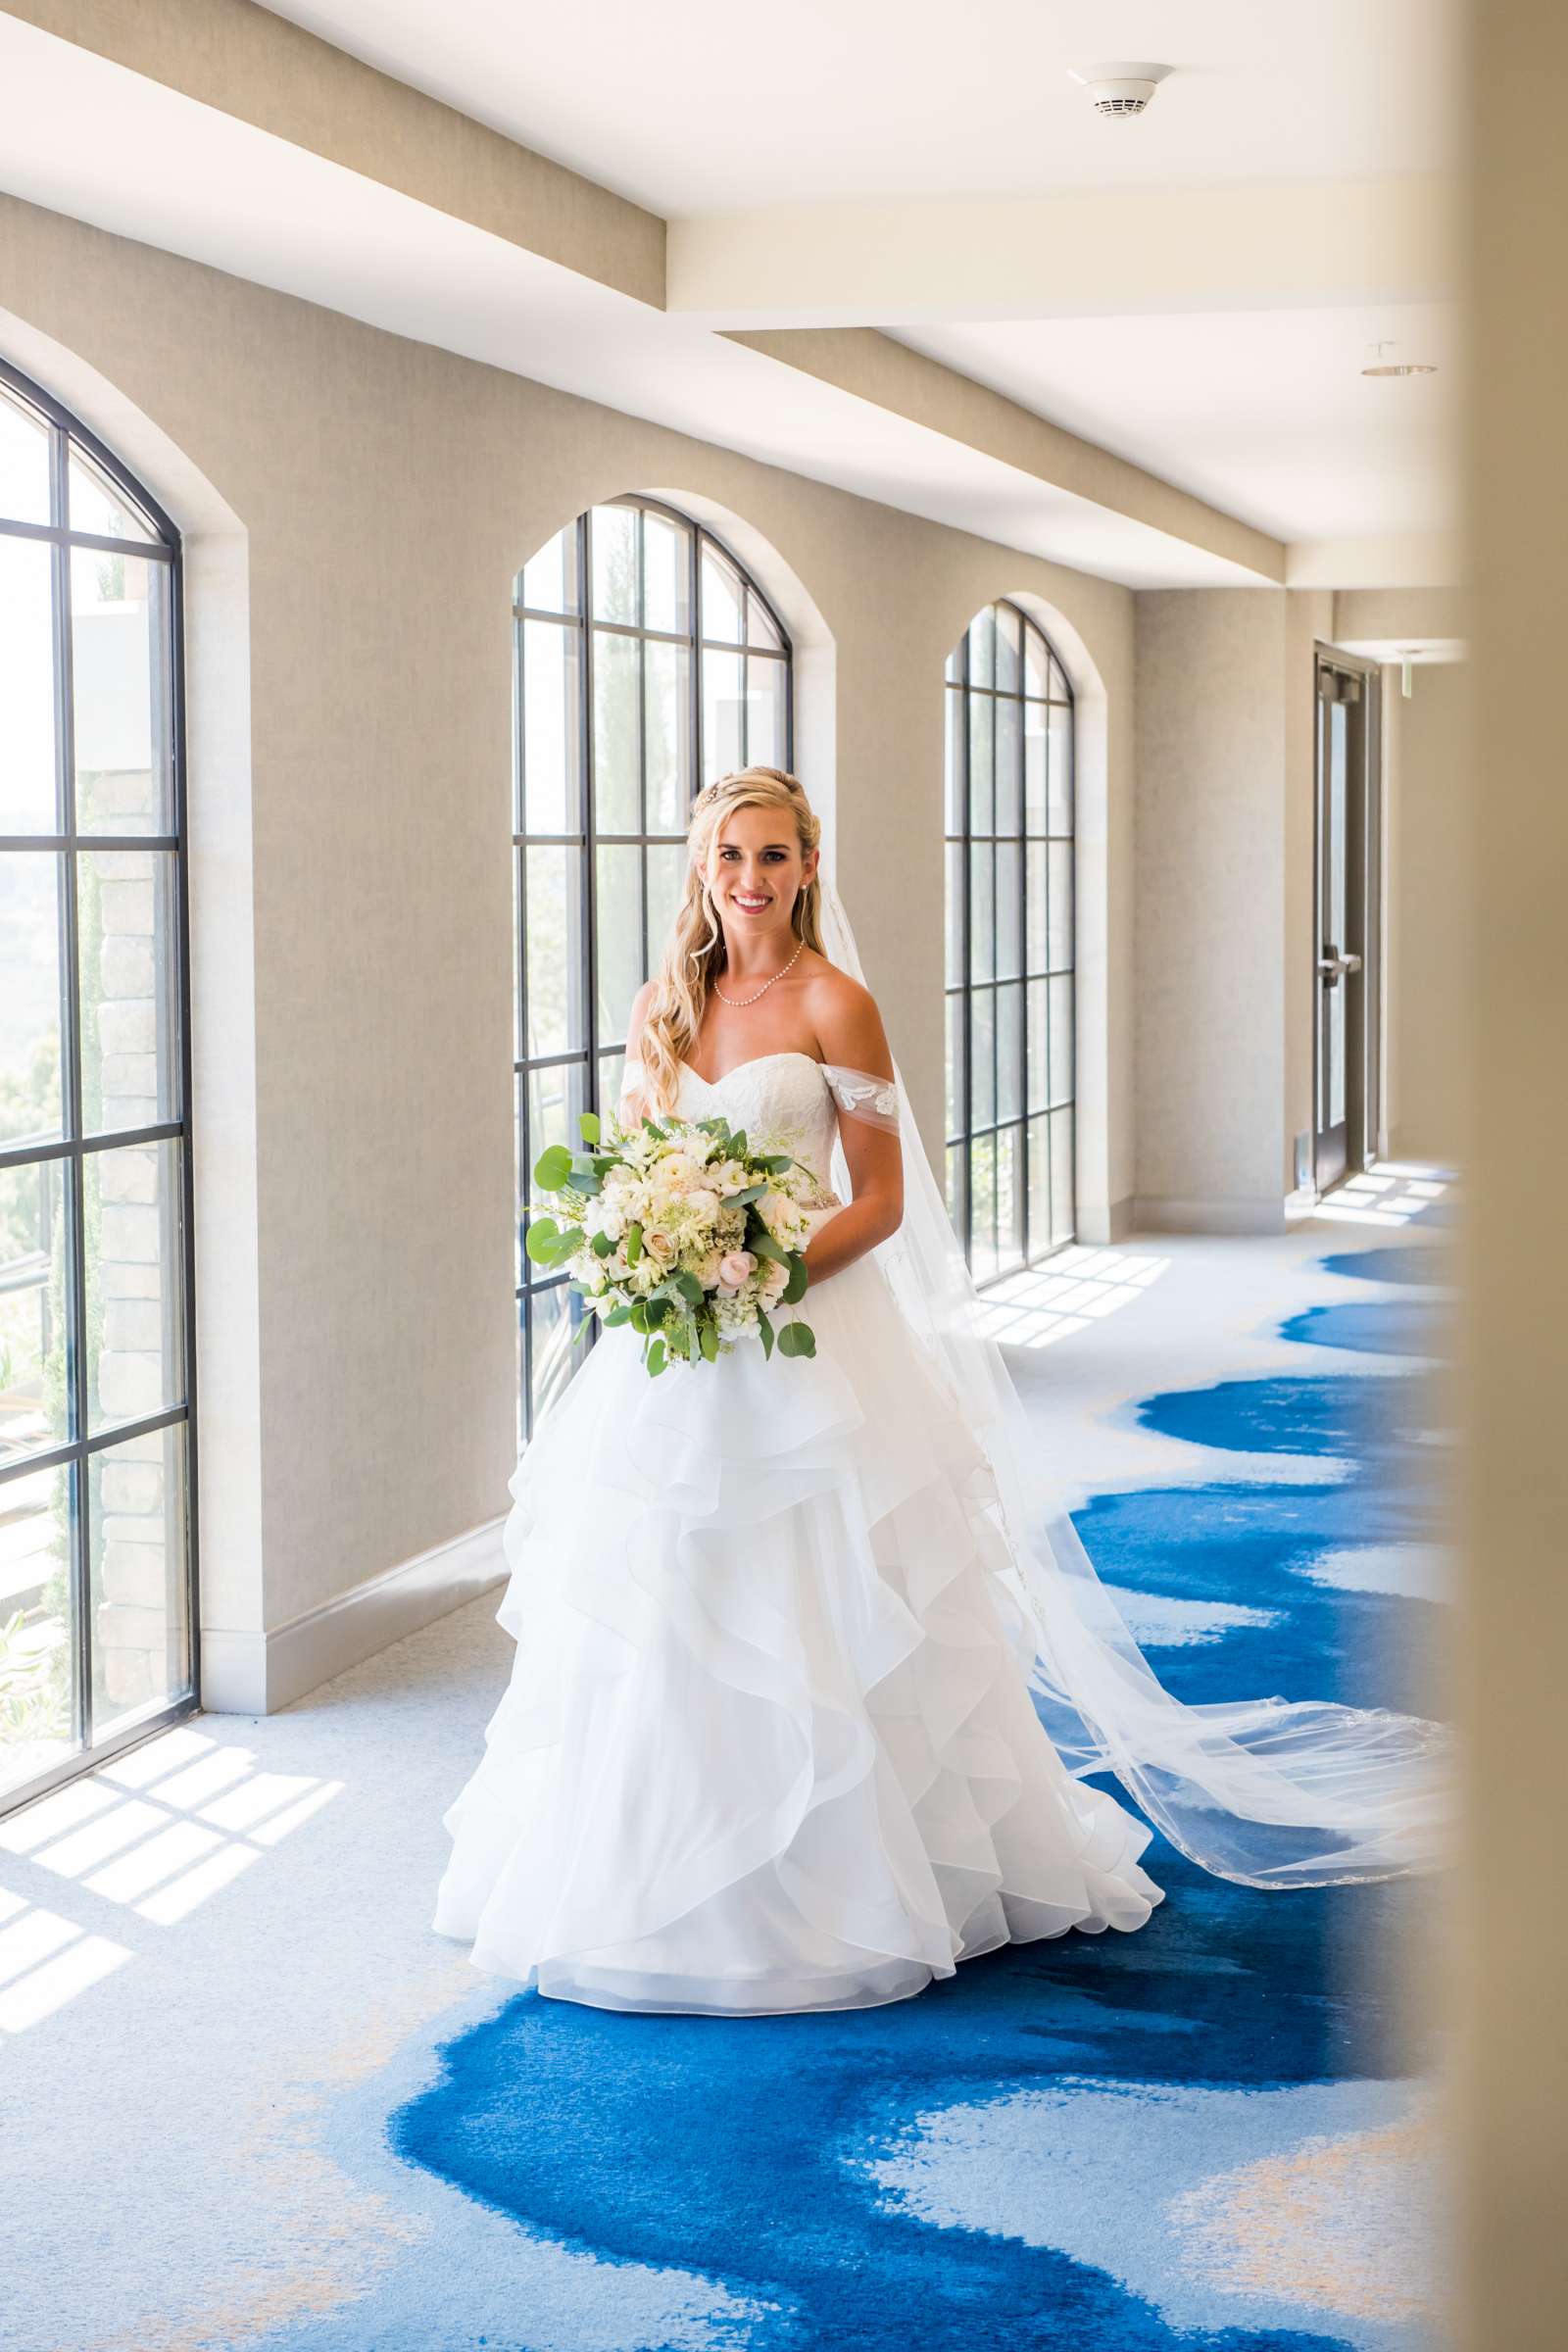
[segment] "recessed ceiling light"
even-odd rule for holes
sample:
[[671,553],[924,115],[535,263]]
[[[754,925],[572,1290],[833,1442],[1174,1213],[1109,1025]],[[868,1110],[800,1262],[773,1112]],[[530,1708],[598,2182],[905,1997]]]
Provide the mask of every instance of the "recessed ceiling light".
[[1398,348],[1392,340],[1367,344],[1367,359],[1360,371],[1365,377],[1401,377],[1429,374],[1437,371],[1436,364],[1430,363],[1391,361],[1385,355]]
[[1141,115],[1147,108],[1159,82],[1168,76],[1173,69],[1164,64],[1121,61],[1066,69],[1070,77],[1088,89],[1097,112],[1107,118],[1126,118]]

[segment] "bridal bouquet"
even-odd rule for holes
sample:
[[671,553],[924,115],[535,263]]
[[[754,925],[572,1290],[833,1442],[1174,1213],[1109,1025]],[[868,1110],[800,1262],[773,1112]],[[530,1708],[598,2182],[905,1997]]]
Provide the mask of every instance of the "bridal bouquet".
[[808,1286],[804,1248],[811,1230],[811,1211],[840,1205],[790,1153],[755,1148],[720,1115],[697,1121],[643,1119],[638,1129],[612,1129],[603,1145],[598,1117],[586,1112],[578,1119],[584,1148],[549,1147],[534,1165],[533,1180],[548,1200],[531,1203],[525,1250],[538,1265],[566,1268],[597,1318],[608,1326],[628,1324],[643,1337],[643,1361],[652,1376],[671,1362],[713,1361],[744,1334],[757,1333],[766,1355],[812,1356],[816,1347],[809,1327],[794,1316],[775,1329],[774,1313],[797,1305]]

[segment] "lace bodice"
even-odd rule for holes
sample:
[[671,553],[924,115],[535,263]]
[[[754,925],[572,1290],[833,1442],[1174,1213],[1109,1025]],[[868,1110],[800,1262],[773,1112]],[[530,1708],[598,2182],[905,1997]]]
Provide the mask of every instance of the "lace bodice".
[[720,1113],[736,1128],[743,1128],[752,1142],[776,1141],[806,1164],[824,1186],[828,1185],[838,1117],[834,1095],[822,1065],[802,1051],[766,1054],[739,1064],[712,1083],[688,1066],[682,1067],[677,1107],[681,1115],[692,1119]]

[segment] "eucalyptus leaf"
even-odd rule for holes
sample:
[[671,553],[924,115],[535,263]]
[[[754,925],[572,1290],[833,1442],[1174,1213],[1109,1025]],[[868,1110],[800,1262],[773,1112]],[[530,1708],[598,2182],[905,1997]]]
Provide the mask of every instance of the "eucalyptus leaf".
[[761,1224],[760,1219],[754,1217],[749,1221],[754,1230],[750,1232],[746,1245],[753,1254],[762,1259],[788,1266],[791,1262],[791,1254],[777,1243]]
[[805,1257],[796,1252],[790,1259],[790,1275],[782,1296],[783,1304],[795,1305],[806,1295],[809,1278]]
[[564,1145],[553,1145],[542,1153],[534,1165],[532,1180],[548,1193],[560,1190],[569,1181],[572,1170],[572,1154]]
[[546,1264],[552,1262],[556,1242],[561,1231],[554,1217],[545,1215],[532,1218],[527,1227],[524,1244],[525,1253],[535,1263]]
[[640,1223],[634,1223],[629,1227],[625,1240],[625,1252],[628,1265],[635,1266],[641,1259],[643,1248],[643,1231]]
[[705,1318],[699,1325],[700,1346],[704,1358],[710,1362],[715,1361],[719,1351],[719,1342],[716,1324],[710,1318]]
[[641,1123],[645,1130],[659,1140],[667,1140],[667,1130],[649,1117],[644,1116]]
[[707,1295],[702,1284],[695,1275],[683,1268],[670,1275],[668,1287],[689,1304],[700,1307]]
[[663,1339],[655,1339],[650,1348],[647,1359],[647,1368],[651,1377],[658,1377],[665,1368],[667,1358]]
[[774,1348],[775,1338],[773,1325],[765,1311],[758,1307],[758,1323],[764,1353],[764,1360],[770,1359]]
[[591,1145],[596,1145],[600,1142],[602,1132],[600,1119],[596,1113],[586,1110],[579,1113],[578,1121],[579,1131],[583,1141]]
[[815,1340],[810,1328],[797,1319],[786,1322],[778,1337],[778,1348],[782,1355],[794,1358],[809,1358],[815,1355]]
[[600,1232],[593,1237],[592,1247],[595,1254],[602,1259],[609,1257],[613,1251],[615,1245],[609,1233]]
[[632,1311],[629,1305],[622,1303],[615,1306],[603,1319],[605,1327],[610,1328],[624,1325],[632,1321]]

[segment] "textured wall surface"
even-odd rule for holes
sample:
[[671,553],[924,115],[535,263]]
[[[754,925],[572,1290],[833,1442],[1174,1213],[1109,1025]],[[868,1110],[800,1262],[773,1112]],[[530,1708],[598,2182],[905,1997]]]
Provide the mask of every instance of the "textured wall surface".
[[202,1359],[214,1408],[203,1424],[203,1557],[208,1618],[217,1628],[272,1628],[504,1510],[514,1449],[510,581],[523,559],[590,502],[654,489],[714,520],[774,594],[801,652],[801,768],[835,815],[838,874],[927,1130],[941,1118],[943,662],[975,608],[1018,593],[1054,625],[1085,701],[1086,774],[1108,805],[1085,818],[1103,905],[1086,907],[1081,1050],[1085,1230],[1132,1192],[1130,593],[6,199],[0,202],[0,350],[70,403],[135,466],[190,534],[197,1211]]

